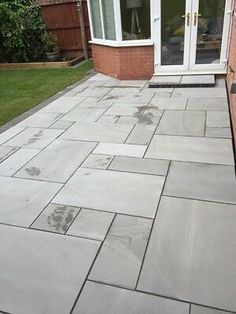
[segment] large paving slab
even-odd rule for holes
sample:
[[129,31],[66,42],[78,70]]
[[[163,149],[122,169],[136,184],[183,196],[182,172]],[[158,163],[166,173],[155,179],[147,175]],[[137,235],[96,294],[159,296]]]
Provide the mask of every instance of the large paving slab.
[[39,112],[35,113],[26,119],[19,123],[19,126],[28,127],[44,128],[48,128],[50,126],[62,117],[63,115],[59,113],[50,113],[42,112]]
[[137,292],[114,287],[88,281],[85,286],[72,314],[103,314],[107,313],[112,314],[157,314],[189,314],[189,305],[185,303],[149,295]]
[[0,303],[1,310],[11,313],[28,314],[40,314],[51,313],[64,314],[70,312],[99,247],[99,243],[95,241],[57,235],[36,231],[0,225],[0,231],[1,243],[1,253],[0,266],[1,270],[0,291]]
[[219,310],[206,307],[203,306],[191,305],[191,310],[190,314],[226,314],[230,312],[227,312]]
[[123,215],[117,215],[114,221],[103,245],[97,257],[89,276],[89,278],[93,280],[131,289],[135,289],[143,258],[152,225],[152,221],[153,220]]
[[213,201],[219,202],[236,204],[236,184],[234,167],[229,166],[217,165],[177,162],[172,162],[170,168],[163,194],[167,195],[188,198]]
[[14,176],[33,179],[38,180],[50,181],[62,183],[66,182],[69,178],[77,169],[80,165],[87,157],[89,155],[96,145],[95,143],[74,141],[60,140],[56,140],[51,144],[28,163]]
[[55,203],[108,211],[153,218],[154,217],[159,199],[164,181],[163,177],[138,174],[134,174],[115,171],[110,171],[84,168],[80,168],[73,176],[54,200]]
[[63,120],[73,121],[83,123],[90,123],[94,122],[99,119],[106,110],[107,109],[101,108],[80,108],[80,106],[79,106],[74,109],[70,111],[70,112],[63,116]]
[[68,112],[81,103],[85,98],[86,97],[80,97],[82,98],[76,97],[69,97],[63,96],[52,102],[48,105],[43,108],[40,112],[56,113],[60,113],[64,114]]
[[115,115],[139,117],[142,115],[147,108],[147,106],[146,105],[136,104],[128,104],[124,103],[122,104],[118,104],[114,103],[106,112],[106,114],[111,115]]
[[32,128],[27,128],[27,129],[23,131],[19,134],[5,143],[6,146],[23,147],[41,149],[45,147],[58,137],[59,137],[63,130],[52,129]]
[[154,97],[151,102],[150,105],[151,106],[155,106],[159,109],[164,110],[185,110],[187,104],[187,100],[189,100],[185,97],[181,98],[166,98]]
[[0,145],[4,144],[4,143],[12,138],[21,132],[25,130],[25,127],[15,126],[11,128],[0,134]]
[[81,167],[90,168],[102,169],[106,169],[109,165],[111,162],[113,158],[113,156],[108,155],[94,154],[90,154],[86,160],[83,163]]
[[19,149],[15,147],[0,146],[0,162],[2,162],[17,151]]
[[172,160],[186,161],[208,163],[217,164],[234,165],[234,159],[232,146],[232,142],[230,139],[210,138],[191,137],[173,136],[159,135],[155,135],[153,138],[145,156],[145,158],[152,158]]
[[1,185],[0,194],[0,222],[10,224],[21,226],[28,227],[61,188],[61,184],[34,181],[15,178],[0,177],[0,187]]
[[236,290],[236,281],[235,266],[236,248],[233,241],[236,237],[236,205],[230,205],[162,197],[161,201],[148,248],[137,289],[147,292],[219,308],[234,311],[236,311],[236,302],[235,298]]
[[175,135],[192,136],[204,136],[205,126],[205,112],[197,111],[178,111],[170,110],[165,111],[156,131],[157,134]]
[[145,152],[147,148],[147,146],[143,145],[137,145],[123,144],[103,143],[99,143],[95,149],[94,152],[96,154],[101,154],[116,155],[120,156],[139,157],[143,157]]
[[80,140],[101,142],[118,143],[124,143],[126,139],[130,133],[133,128],[133,125],[123,125],[99,123],[77,124],[74,125],[61,136],[62,139]]
[[217,97],[211,96],[213,97],[202,97],[198,98],[194,97],[190,97],[188,100],[187,107],[188,110],[195,110],[220,111],[228,111],[228,102],[227,97]]
[[227,97],[227,93],[225,88],[216,88],[206,87],[204,88],[176,88],[173,93],[172,96],[173,97]]

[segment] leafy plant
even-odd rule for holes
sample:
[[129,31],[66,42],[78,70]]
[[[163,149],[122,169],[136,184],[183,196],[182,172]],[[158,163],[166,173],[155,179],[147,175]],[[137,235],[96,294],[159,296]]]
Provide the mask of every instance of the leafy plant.
[[44,32],[42,35],[42,40],[44,47],[46,53],[50,53],[58,51],[59,49],[57,38],[51,33],[49,32]]

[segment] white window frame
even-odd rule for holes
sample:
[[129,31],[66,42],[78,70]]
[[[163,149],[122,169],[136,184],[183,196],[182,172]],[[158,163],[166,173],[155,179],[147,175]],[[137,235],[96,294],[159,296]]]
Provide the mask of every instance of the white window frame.
[[[102,0],[99,0],[100,9],[101,13],[101,18],[102,30],[103,38],[101,39],[95,37],[94,34],[92,15],[90,1],[94,1],[93,0],[87,0],[88,6],[89,19],[91,32],[91,39],[90,43],[108,46],[117,47],[124,47],[147,46],[153,46],[154,44],[152,28],[152,23],[150,23],[151,27],[150,31],[151,33],[151,38],[149,39],[133,40],[123,40],[122,33],[122,28],[121,11],[120,0],[110,0],[114,2],[113,3],[114,14],[115,26],[116,40],[110,40],[105,38],[104,17],[103,11]],[[150,5],[150,21],[152,21],[152,11],[151,2]]]

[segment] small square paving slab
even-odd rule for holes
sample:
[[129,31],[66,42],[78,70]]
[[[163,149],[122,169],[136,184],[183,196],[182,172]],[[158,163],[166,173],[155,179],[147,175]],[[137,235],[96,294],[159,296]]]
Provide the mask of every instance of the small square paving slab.
[[232,135],[231,128],[225,128],[219,127],[221,128],[217,127],[219,128],[206,128],[206,137],[221,138],[232,138]]
[[236,204],[236,184],[234,167],[218,165],[176,162],[172,162],[165,186],[164,193],[166,195],[188,198],[197,199]]
[[140,216],[153,218],[154,217],[164,181],[163,177],[139,174],[135,174],[113,171],[84,168],[77,169],[77,171],[54,200],[55,203],[60,204],[64,204],[86,208],[93,208],[95,209]]
[[109,165],[111,162],[113,158],[113,156],[97,154],[90,154],[89,156],[84,162],[81,167],[90,168],[102,169],[106,169]]
[[196,136],[204,136],[205,122],[205,112],[191,111],[165,111],[156,131],[157,134],[177,135]]
[[64,234],[67,231],[80,209],[79,208],[54,204],[49,204],[47,207],[40,215],[31,226],[31,228],[36,229],[47,231]]
[[77,97],[70,97],[62,96],[43,108],[40,112],[58,113],[62,113],[64,114],[68,112],[78,105],[86,98],[84,97],[79,98]]
[[63,130],[50,129],[32,128],[28,128],[4,144],[7,146],[22,147],[41,149],[45,147],[58,137],[59,137]]
[[189,314],[189,305],[185,303],[141,293],[101,284],[87,281],[85,286],[72,314],[112,314],[181,314]]
[[236,237],[236,206],[209,202],[204,202],[175,198],[169,198],[163,197],[160,204],[148,248],[138,285],[138,289],[146,292],[206,305],[227,310],[236,311],[236,302],[235,298],[236,290],[235,259],[236,255],[236,247],[233,242]]
[[36,113],[35,113],[26,119],[22,121],[19,125],[25,127],[48,128],[50,126],[56,121],[62,117],[62,114],[60,113],[50,113],[42,112],[38,112]]
[[115,214],[106,212],[91,210],[85,209],[81,209],[80,213],[78,215],[67,232],[67,234],[82,237],[96,240],[103,241],[111,224]]
[[0,222],[10,224],[27,227],[30,225],[43,209],[50,201],[60,189],[62,187],[60,184],[26,180],[15,178],[0,177],[0,187],[1,185],[0,194]]
[[183,97],[184,98],[164,98],[154,97],[151,102],[150,105],[151,106],[155,106],[159,109],[164,110],[185,110],[187,102],[187,98]]
[[209,127],[222,127],[226,128],[231,126],[230,124],[230,120],[229,113],[227,112],[215,111],[211,111],[207,113],[207,117],[206,126]]
[[143,145],[137,145],[123,144],[103,143],[99,143],[95,149],[93,153],[100,154],[118,155],[122,156],[139,157],[143,157],[144,154],[146,150],[147,146]]
[[230,312],[228,312],[222,311],[217,309],[209,308],[208,307],[193,305],[192,303],[191,307],[191,311],[190,314],[226,314]]
[[5,176],[11,176],[13,175],[22,167],[40,152],[40,150],[36,149],[20,148],[22,149],[20,149],[0,164],[0,175]]
[[0,225],[0,231],[1,243],[1,252],[0,267],[1,271],[0,290],[0,298],[1,310],[11,313],[32,314],[39,314],[54,313],[61,314],[70,313],[74,302],[80,290],[99,247],[99,242],[76,238],[57,235],[49,233]]
[[80,165],[87,157],[96,145],[95,143],[85,142],[72,141],[60,140],[56,140],[21,169],[16,175],[18,177],[28,178],[37,180],[41,180],[57,182],[62,183],[66,182],[69,178],[77,169]]
[[228,111],[228,102],[227,97],[216,97],[212,96],[214,97],[202,97],[198,98],[194,97],[195,98],[190,97],[188,100],[187,107],[188,110],[205,110],[210,111],[214,110],[221,111]]
[[145,156],[145,158],[152,158],[173,160],[197,162],[230,165],[234,165],[234,160],[233,153],[232,144],[231,140],[227,139],[209,138],[189,137],[175,136],[155,135],[153,138]]
[[0,163],[2,162],[17,151],[19,149],[15,147],[0,146]]
[[4,144],[4,143],[12,138],[21,132],[25,130],[25,127],[19,126],[18,125],[13,127],[12,127],[4,132],[2,133],[0,133],[0,145]]
[[154,175],[164,175],[164,177],[167,173],[168,168],[169,164],[169,161],[163,160],[148,159],[138,158],[123,157],[117,156],[113,161],[109,167],[109,169],[114,170],[130,172],[136,173],[140,173]]
[[143,258],[149,235],[152,225],[152,220],[141,218],[121,215],[117,215],[114,221],[103,245],[94,264],[89,276],[90,279],[100,282],[108,283],[114,285],[134,289],[136,285]]
[[106,110],[107,109],[101,108],[80,108],[80,106],[77,107],[64,116],[63,115],[63,120],[76,121],[76,122],[85,123],[89,123],[94,122],[99,119]]
[[105,123],[98,123],[78,124],[77,123],[74,125],[61,136],[62,139],[80,140],[102,142],[120,143],[124,143],[129,134],[133,128],[133,125],[121,125]]
[[133,144],[144,145],[148,145],[155,131],[156,127],[155,125],[136,125],[134,128],[126,141],[126,144]]

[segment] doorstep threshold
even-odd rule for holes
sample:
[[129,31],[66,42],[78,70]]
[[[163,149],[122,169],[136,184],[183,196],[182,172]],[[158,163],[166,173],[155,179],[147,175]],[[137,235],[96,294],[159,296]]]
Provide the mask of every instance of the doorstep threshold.
[[148,82],[149,88],[175,88],[182,87],[180,88],[187,87],[214,87],[216,83],[215,76],[216,75],[201,75],[198,74],[194,75],[154,75],[150,81]]

